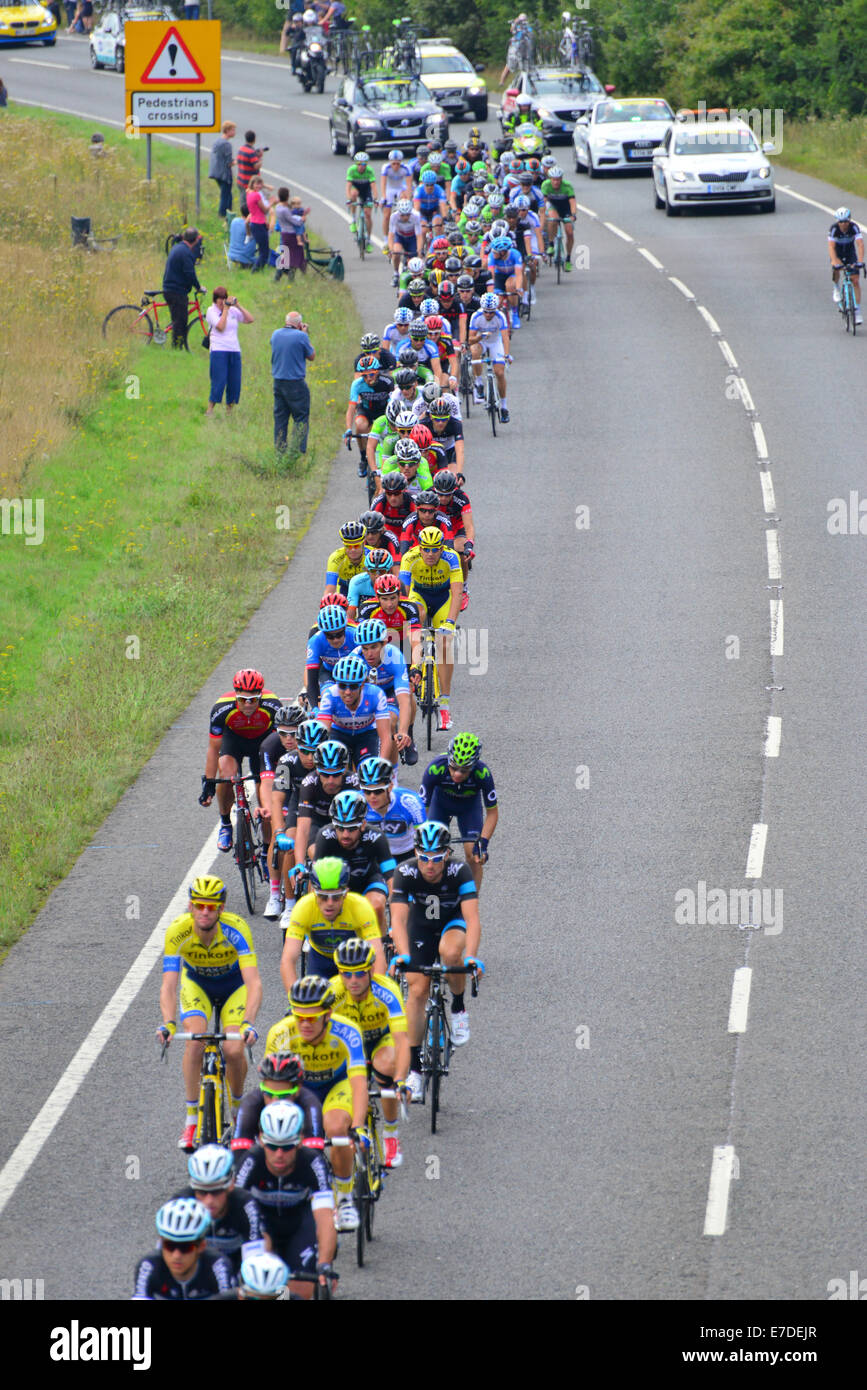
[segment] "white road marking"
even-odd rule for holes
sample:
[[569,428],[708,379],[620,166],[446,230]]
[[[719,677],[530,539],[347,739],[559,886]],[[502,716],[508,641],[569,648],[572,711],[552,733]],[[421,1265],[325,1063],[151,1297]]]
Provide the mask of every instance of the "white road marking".
[[766,513],[770,514],[776,511],[776,504],[772,478],[770,471],[761,471],[759,476],[762,490],[764,508]]
[[721,330],[716,321],[706,308],[701,305],[697,305],[698,311],[706,323],[711,332],[715,334],[721,334]]
[[760,461],[766,461],[768,458],[768,453],[766,440],[763,428],[758,421],[753,421],[752,428],[757,454]]
[[642,247],[638,247],[637,250],[653,267],[660,271],[664,270],[663,264],[648,250]]
[[222,57],[222,62],[231,62],[240,64],[260,66],[264,67],[277,69],[291,76],[291,70],[288,62],[286,63],[270,62],[239,57],[235,57],[223,52]]
[[708,1235],[723,1235],[726,1228],[729,1191],[734,1166],[735,1152],[732,1145],[714,1146],[703,1234]]
[[770,604],[770,627],[771,631],[770,646],[770,655],[775,656],[782,656],[784,652],[784,622],[783,599],[771,599]]
[[781,578],[781,558],[779,544],[778,533],[776,529],[770,528],[765,531],[766,538],[768,569],[768,577],[772,580],[777,580]]
[[303,109],[302,109],[300,114],[313,118],[328,121],[329,117],[324,114]]
[[598,220],[598,214],[591,209],[581,204],[576,201],[576,208],[587,216],[595,220]]
[[192,879],[208,871],[217,856],[216,842],[219,827],[217,823],[184,878],[182,883],[124,978],[85,1038],[40,1110],[0,1172],[0,1215],[5,1208],[62,1118],[147,979],[162,953],[166,928],[184,909],[188,901],[188,885]]
[[727,1031],[731,1033],[742,1033],[746,1031],[752,972],[752,968],[746,966],[737,968],[734,974]]
[[748,413],[755,414],[755,406],[746,382],[741,376],[737,380],[738,389],[745,409]]
[[777,190],[783,192],[796,199],[819,209],[832,216],[835,210],[829,206],[823,204],[805,195],[799,193],[788,186],[777,183],[776,186]]
[[72,65],[65,64],[19,57],[8,58],[9,63],[18,63],[46,67],[54,69],[72,70]]
[[632,243],[635,239],[614,224],[606,221],[603,225],[618,237],[626,242]]
[[768,716],[764,753],[765,757],[778,757],[780,753],[782,728],[782,716]]
[[738,363],[728,343],[725,339],[719,339],[718,345],[728,365],[734,370],[738,371]]
[[258,100],[236,95],[233,95],[229,100],[246,104],[250,104],[265,108],[277,110],[285,110],[290,109],[278,104]]
[[685,284],[675,277],[669,276],[670,283],[674,285],[685,298],[691,301],[695,299],[695,296],[692,292]]
[[763,862],[768,832],[768,825],[763,823],[755,823],[752,828],[745,875],[746,879],[760,879],[762,875]]

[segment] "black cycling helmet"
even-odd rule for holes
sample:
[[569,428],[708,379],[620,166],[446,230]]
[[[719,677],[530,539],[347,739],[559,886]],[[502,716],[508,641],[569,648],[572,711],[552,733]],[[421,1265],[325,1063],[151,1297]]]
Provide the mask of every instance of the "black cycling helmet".
[[431,489],[426,489],[419,492],[415,502],[416,508],[420,507],[431,507],[436,508],[438,504],[437,494]]
[[447,469],[442,469],[436,473],[433,479],[434,488],[436,493],[442,495],[449,495],[455,491],[457,487],[457,479],[454,473]]
[[456,284],[457,290],[475,289],[475,282],[472,276],[465,274],[461,274],[458,278]]
[[396,386],[402,389],[406,389],[412,385],[417,384],[418,378],[416,370],[412,368],[407,367],[398,369],[394,375],[394,381]]
[[260,1079],[266,1082],[278,1082],[289,1087],[301,1086],[304,1078],[304,1070],[299,1057],[290,1052],[265,1054],[257,1068]]
[[417,366],[419,358],[416,350],[409,346],[400,349],[397,355],[397,361],[402,367],[413,368]]
[[307,712],[299,703],[282,705],[277,712],[275,720],[275,728],[279,730],[288,728],[295,729],[308,718]]
[[290,1003],[303,1009],[312,1010],[318,1009],[324,1011],[332,1007],[335,1001],[335,996],[331,983],[323,977],[315,975],[307,975],[294,982],[290,989],[289,994]]
[[384,490],[389,494],[402,492],[406,489],[407,481],[401,472],[397,471],[392,471],[383,476],[382,483]]

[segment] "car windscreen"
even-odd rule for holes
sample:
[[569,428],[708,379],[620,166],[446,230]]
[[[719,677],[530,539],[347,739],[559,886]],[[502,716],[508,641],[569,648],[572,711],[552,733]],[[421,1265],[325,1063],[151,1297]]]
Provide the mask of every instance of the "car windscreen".
[[673,152],[678,155],[693,156],[754,153],[758,151],[758,146],[753,135],[747,128],[742,131],[727,131],[694,133],[684,132],[677,135]]
[[383,79],[364,82],[363,97],[365,101],[374,103],[387,102],[422,102],[431,100],[427,91],[418,81],[406,79]]
[[474,72],[473,67],[463,55],[459,54],[437,56],[422,56],[421,63],[421,74],[470,73]]
[[590,74],[575,73],[556,76],[540,76],[532,78],[529,83],[529,89],[534,95],[555,94],[572,94],[592,92],[602,92],[604,89],[596,78]]
[[595,117],[596,123],[624,123],[642,121],[672,122],[673,113],[664,100],[653,101],[624,103],[618,102],[601,102],[596,108]]

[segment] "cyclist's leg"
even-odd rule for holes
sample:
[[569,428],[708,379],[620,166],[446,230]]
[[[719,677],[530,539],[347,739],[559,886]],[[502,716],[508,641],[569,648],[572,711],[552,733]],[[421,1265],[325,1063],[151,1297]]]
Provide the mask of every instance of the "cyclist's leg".
[[[182,1032],[201,1033],[207,1029],[211,1008],[211,1001],[199,984],[191,980],[186,971],[182,968],[179,991],[179,1009]],[[195,1122],[198,1105],[199,1086],[204,1043],[189,1041],[185,1044],[182,1066],[188,1122]]]
[[[330,1139],[348,1136],[351,1125],[353,1108],[351,1087],[347,1078],[331,1087],[323,1104],[323,1122],[326,1138]],[[352,1148],[342,1147],[332,1149],[331,1157],[338,1197],[344,1192],[347,1196],[351,1193],[351,1180],[353,1160]]]
[[567,260],[571,261],[574,238],[574,223],[571,217],[563,218],[563,225],[566,242],[566,256]]
[[[449,921],[443,931],[439,943],[439,956],[445,966],[459,966],[463,964],[463,958],[466,942],[466,928],[462,918]],[[467,977],[462,974],[447,975],[448,983],[454,997],[452,1013],[463,1011],[463,994]],[[460,1007],[454,1008],[456,1001]]]
[[472,858],[473,845],[470,840],[475,841],[481,833],[484,820],[484,810],[481,793],[469,800],[469,804],[461,803],[456,813],[460,833],[464,840],[463,848],[468,867],[472,873],[478,892],[481,886],[483,867]]
[[[227,1040],[223,1045],[227,1076],[232,1104],[233,1118],[242,1099],[247,1070],[247,1061],[244,1051],[244,1045],[240,1040],[234,1041]],[[247,993],[246,985],[241,985],[225,999],[222,1005],[220,1015],[221,1030],[225,1032],[238,1032],[245,1016]]]
[[[446,699],[449,698],[454,667],[454,635],[438,634],[437,639],[437,671],[441,693]],[[450,603],[450,594],[432,616],[431,625],[435,630],[439,629],[448,618]]]
[[[395,1076],[396,1056],[393,1033],[389,1032],[376,1045],[370,1060],[375,1080],[381,1089],[392,1089]],[[396,1097],[382,1097],[382,1109],[386,1131],[396,1131],[398,1116],[398,1101]]]
[[546,205],[545,228],[545,233],[547,244],[547,253],[549,257],[553,255],[554,251],[554,241],[559,220],[559,216],[553,207],[550,204]]

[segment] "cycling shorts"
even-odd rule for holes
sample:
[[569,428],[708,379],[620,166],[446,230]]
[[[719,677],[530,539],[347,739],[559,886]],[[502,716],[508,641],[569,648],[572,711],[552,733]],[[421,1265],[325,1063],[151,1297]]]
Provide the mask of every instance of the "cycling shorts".
[[[418,591],[413,589],[410,593],[410,600],[418,604],[422,612],[423,626],[438,628],[448,619],[451,595],[450,590],[425,591],[427,599]],[[445,591],[445,598],[441,597]]]
[[291,1236],[282,1240],[272,1237],[273,1253],[283,1259],[291,1272],[301,1271],[315,1272],[318,1239],[313,1211],[308,1203],[303,1213],[299,1226]]
[[506,291],[507,280],[515,275],[516,266],[507,271],[498,270],[494,270],[493,289],[494,292],[502,293]]
[[244,757],[249,759],[250,775],[259,781],[261,774],[259,758],[259,751],[262,739],[251,740],[243,738],[229,730],[225,730],[220,739],[219,756],[229,755],[236,760],[241,770]]
[[332,726],[331,733],[331,738],[340,742],[349,748],[352,760],[356,768],[365,757],[379,757],[380,741],[378,732],[375,727],[367,730],[351,731]]
[[429,805],[427,809],[428,818],[449,825],[453,817],[457,819],[460,834],[467,838],[477,838],[481,833],[484,817],[484,811],[481,793],[473,797],[459,799],[448,797],[435,788],[432,793]]
[[331,1087],[323,1103],[323,1116],[334,1110],[345,1111],[351,1115],[353,1111],[353,1103],[351,1083],[347,1077]]
[[435,925],[417,927],[410,921],[408,929],[410,950],[410,960],[406,970],[411,972],[416,968],[434,965],[439,959],[439,950],[441,937],[445,932],[455,929],[465,932],[467,927],[461,915],[447,922],[440,932]]
[[491,360],[495,364],[504,364],[506,356],[503,340],[501,336],[497,336],[488,339],[481,342],[483,353],[486,345],[487,346]]
[[235,1031],[244,1019],[247,994],[246,985],[236,986],[228,992],[215,981],[204,983],[190,976],[182,969],[180,985],[180,1013],[182,1021],[186,1022],[191,1015],[202,1015],[207,1022],[215,1005],[220,1005],[220,1026],[222,1031]]
[[395,232],[392,235],[395,246],[405,252],[407,256],[412,257],[417,256],[417,238],[413,232],[403,234]]

